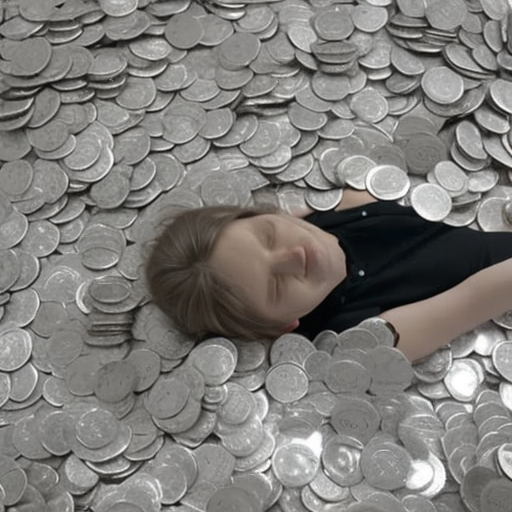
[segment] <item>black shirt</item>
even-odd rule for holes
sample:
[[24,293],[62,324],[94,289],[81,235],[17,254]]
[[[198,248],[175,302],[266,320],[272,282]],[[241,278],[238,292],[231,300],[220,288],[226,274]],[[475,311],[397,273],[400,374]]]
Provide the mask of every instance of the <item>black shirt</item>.
[[478,231],[467,227],[453,227],[440,223],[427,221],[416,214],[413,208],[401,206],[394,202],[379,201],[347,210],[311,213],[305,220],[335,235],[346,255],[348,275],[326,298],[316,309],[301,319],[296,331],[311,338],[323,330],[330,329],[339,332],[356,325],[363,320],[395,307],[411,303],[431,297],[454,286],[481,269],[512,256],[512,233],[490,233]]

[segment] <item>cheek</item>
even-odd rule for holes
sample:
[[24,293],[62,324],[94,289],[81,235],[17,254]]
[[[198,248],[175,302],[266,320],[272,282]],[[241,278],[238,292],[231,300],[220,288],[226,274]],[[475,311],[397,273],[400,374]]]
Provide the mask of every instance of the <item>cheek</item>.
[[281,218],[283,228],[286,229],[296,228],[298,227],[302,229],[307,229],[309,232],[309,229],[314,226],[313,225],[301,219],[291,216],[286,216]]
[[288,303],[289,309],[295,313],[315,306],[315,291],[312,287],[302,283],[297,283],[297,285],[290,288],[288,296]]

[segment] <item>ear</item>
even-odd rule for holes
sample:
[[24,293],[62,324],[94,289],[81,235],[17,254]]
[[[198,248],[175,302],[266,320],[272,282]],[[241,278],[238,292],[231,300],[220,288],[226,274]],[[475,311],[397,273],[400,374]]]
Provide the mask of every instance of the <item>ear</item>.
[[284,328],[283,332],[290,332],[296,329],[299,325],[299,320],[297,319],[288,325]]

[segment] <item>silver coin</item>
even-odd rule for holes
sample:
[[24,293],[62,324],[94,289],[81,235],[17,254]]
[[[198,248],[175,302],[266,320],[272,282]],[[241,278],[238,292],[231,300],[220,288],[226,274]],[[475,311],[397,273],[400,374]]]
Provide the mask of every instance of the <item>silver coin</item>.
[[507,504],[510,499],[512,491],[512,486],[507,478],[500,478],[502,479],[497,479],[490,482],[483,488],[480,498],[481,507],[491,511],[494,510],[498,510]]
[[465,192],[469,187],[469,179],[460,167],[447,160],[446,162],[439,162],[434,169],[434,175],[437,182],[442,187],[451,195],[460,195]]
[[510,463],[511,459],[510,458],[511,453],[510,452],[511,447],[509,443],[500,446],[497,451],[497,460],[499,465],[501,469],[508,478],[511,472]]
[[284,334],[274,341],[270,349],[270,363],[273,365],[283,362],[294,362],[302,366],[307,356],[316,351],[314,344],[304,336],[294,333],[287,333]]
[[510,343],[506,342],[501,342],[496,345],[493,350],[492,355],[492,360],[495,368],[500,374],[502,376],[510,382],[510,379],[512,376],[509,372],[508,368],[510,367],[509,360],[510,362]]
[[345,392],[346,393],[364,393],[369,389],[371,381],[371,375],[367,368],[362,364],[356,361],[348,360],[342,360],[336,359],[330,363],[325,372],[324,380],[328,388],[335,393]]
[[206,510],[209,512],[232,511],[234,512],[243,508],[253,512],[257,512],[262,509],[256,498],[251,493],[236,487],[227,487],[218,490],[209,498]]
[[488,483],[496,479],[497,475],[494,471],[484,467],[476,465],[467,472],[462,483],[461,492],[461,496],[466,506],[471,510],[479,510],[481,503],[481,492]]
[[7,328],[0,332],[0,348],[2,355],[0,369],[3,371],[14,371],[20,368],[29,360],[32,349],[32,341],[29,332],[19,328]]
[[409,190],[410,184],[409,180],[405,171],[393,165],[379,165],[370,170],[366,176],[365,181],[367,190],[378,199],[385,200],[394,200],[399,199],[405,196]]
[[332,437],[328,442],[322,454],[322,462],[325,470],[329,478],[339,485],[345,487],[356,485],[364,479],[360,467],[361,454],[363,447],[360,443],[352,438],[340,435]]
[[429,68],[422,77],[422,87],[426,95],[436,103],[445,104],[450,104],[455,102],[462,97],[464,90],[464,84],[462,78],[456,73],[446,66]]
[[377,432],[380,416],[376,408],[368,401],[363,398],[359,398],[342,395],[332,411],[331,418],[331,423],[335,430],[340,434],[351,436],[363,442],[367,441]]
[[[474,367],[463,360],[455,361],[445,378],[444,381],[450,393],[460,401],[470,401],[475,395],[481,382],[481,377]],[[467,383],[462,387],[460,383],[462,379]]]
[[371,169],[375,167],[375,162],[366,156],[360,155],[354,155],[346,158],[341,161],[336,168],[336,178],[341,185],[348,185],[358,190],[364,190],[366,176]]
[[411,204],[418,214],[427,220],[434,221],[440,221],[447,217],[450,212],[452,206],[452,202],[448,193],[443,189],[437,185],[425,183],[414,188],[410,195]]
[[[236,349],[233,345],[231,350],[220,344],[208,344],[210,345],[201,344],[195,347],[189,354],[189,362],[202,373],[206,384],[211,385],[216,385],[224,383],[233,373],[235,369],[237,361],[237,354]],[[232,345],[229,340],[224,340],[230,345]]]
[[410,456],[406,450],[400,446],[392,443],[380,443],[374,442],[365,447],[362,452],[361,459],[361,469],[364,475],[370,484],[380,489],[387,490],[397,489],[405,485],[408,476],[411,469],[412,462]]
[[343,501],[349,496],[348,489],[339,485],[326,475],[323,471],[319,471],[315,477],[310,483],[310,487],[314,493],[322,499],[328,502],[336,502]]
[[308,390],[309,380],[304,370],[296,364],[292,363],[280,363],[273,366],[267,374],[265,381],[267,390],[272,397],[282,403],[288,403],[296,401],[305,396]]
[[507,201],[506,199],[497,197],[491,197],[481,202],[477,216],[478,223],[483,231],[492,231],[499,230],[508,231],[510,230],[510,226],[504,214]]
[[272,467],[279,481],[286,487],[296,487],[305,485],[312,481],[318,472],[320,465],[320,458],[308,444],[290,442],[276,448],[272,457]]
[[510,113],[510,109],[511,109],[508,98],[508,92],[510,88],[510,84],[505,80],[501,79],[497,79],[492,83],[490,87],[490,91],[491,97],[497,107],[501,110],[506,113]]
[[399,392],[404,390],[411,385],[413,376],[413,370],[411,364],[399,350],[391,347],[380,346],[373,349],[369,352],[370,362],[372,370],[372,380],[370,390],[375,394],[382,394]]

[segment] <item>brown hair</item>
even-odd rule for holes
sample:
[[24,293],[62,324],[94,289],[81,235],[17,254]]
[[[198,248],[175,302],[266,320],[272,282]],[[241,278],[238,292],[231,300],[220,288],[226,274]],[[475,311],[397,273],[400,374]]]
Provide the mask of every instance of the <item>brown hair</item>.
[[179,329],[199,340],[209,335],[218,335],[243,339],[274,338],[280,334],[278,326],[260,318],[252,310],[241,290],[221,280],[208,263],[219,236],[225,227],[235,220],[268,213],[280,213],[277,208],[271,205],[259,207],[212,206],[186,210],[174,215],[164,223],[163,229],[153,243],[146,261],[146,277],[153,302],[168,315]]

